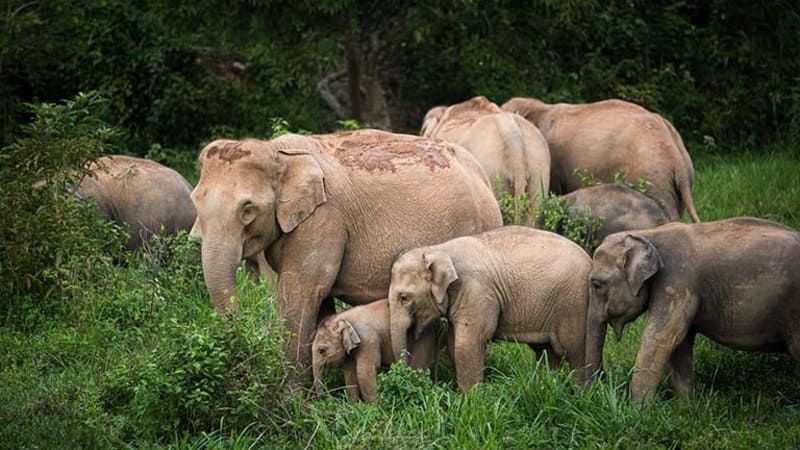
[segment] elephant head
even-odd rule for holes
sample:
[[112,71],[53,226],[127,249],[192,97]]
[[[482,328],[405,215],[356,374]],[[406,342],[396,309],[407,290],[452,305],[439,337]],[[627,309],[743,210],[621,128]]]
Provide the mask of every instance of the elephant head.
[[446,106],[437,106],[430,109],[426,114],[423,121],[423,124],[420,131],[421,136],[429,137],[434,136],[434,131],[439,123],[445,112],[447,108]]
[[617,340],[621,340],[625,325],[634,320],[647,308],[649,295],[649,280],[664,266],[658,249],[646,238],[632,234],[616,233],[606,238],[594,253],[593,265],[590,277],[591,281],[589,309],[587,314],[586,359],[589,364],[590,375],[599,370],[602,359],[602,350],[608,324],[613,327]]
[[537,99],[520,97],[515,97],[510,99],[500,107],[503,111],[515,113],[523,117],[538,127],[541,126],[541,121],[543,117],[550,109],[552,105],[543,102]]
[[241,141],[219,140],[211,142],[200,152],[199,161],[201,174],[198,184],[192,193],[192,199],[197,211],[197,218],[192,235],[202,238],[202,260],[205,283],[218,314],[237,307],[234,297],[236,293],[235,272],[242,258],[249,258],[266,249],[283,234],[289,233],[313,213],[315,209],[326,201],[323,171],[310,150],[316,142],[308,138],[294,135],[286,135],[269,142],[250,139]]
[[399,361],[402,357],[403,350],[407,349],[407,341],[408,331],[414,326],[414,339],[418,339],[424,331],[440,318],[446,316],[449,306],[448,288],[458,277],[452,259],[445,252],[426,252],[422,248],[403,253],[393,265],[389,293],[390,332],[394,356]]
[[333,317],[320,324],[315,334],[312,344],[312,361],[314,384],[317,393],[321,393],[322,387],[322,379],[327,368],[340,366],[349,354],[361,344],[361,339],[356,330],[349,321]]

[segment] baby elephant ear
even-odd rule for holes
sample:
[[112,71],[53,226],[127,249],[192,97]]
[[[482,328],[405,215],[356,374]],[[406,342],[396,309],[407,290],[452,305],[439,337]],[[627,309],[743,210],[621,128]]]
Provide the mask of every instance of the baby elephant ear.
[[342,344],[344,348],[346,353],[349,354],[352,350],[360,345],[361,340],[358,334],[350,322],[346,320],[341,320],[338,324],[338,331],[341,335]]
[[644,283],[660,269],[664,266],[659,252],[653,243],[649,240],[641,236],[633,235],[627,235],[624,241],[626,248],[625,252],[624,267],[627,279],[631,292],[635,296],[639,296]]
[[429,279],[431,283],[431,291],[442,314],[446,312],[447,306],[445,303],[448,286],[459,278],[453,263],[449,255],[443,252],[436,252],[423,255]]

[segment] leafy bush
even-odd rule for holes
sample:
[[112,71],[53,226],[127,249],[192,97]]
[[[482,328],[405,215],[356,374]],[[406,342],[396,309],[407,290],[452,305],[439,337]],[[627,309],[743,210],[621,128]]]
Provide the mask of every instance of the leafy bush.
[[[646,195],[648,192],[647,186],[649,182],[647,179],[641,177],[634,181],[628,181],[627,174],[624,170],[620,169],[614,172],[614,183],[622,184],[641,193]],[[603,184],[604,182],[595,178],[587,169],[577,168],[572,171],[580,180],[580,186],[583,187],[593,186]]]
[[599,243],[598,232],[605,222],[605,217],[594,217],[588,210],[584,213],[574,213],[569,210],[567,200],[563,197],[552,195],[547,195],[542,197],[539,208],[537,208],[535,216],[536,222],[540,228],[560,234],[575,242],[590,253]]
[[500,209],[504,225],[531,225],[534,220],[534,212],[530,196],[527,192],[517,195],[513,195],[508,192],[504,192],[498,201],[498,205]]
[[86,165],[101,155],[117,132],[98,118],[98,112],[106,103],[97,93],[86,93],[59,104],[28,105],[35,119],[23,128],[25,136],[0,151],[0,184],[3,188],[0,198],[0,270],[4,275],[0,284],[0,296],[6,299],[0,308],[15,309],[27,301],[39,302],[50,299],[79,295],[81,285],[101,278],[127,238],[117,227],[100,218],[94,206],[70,194],[70,189],[87,173]]

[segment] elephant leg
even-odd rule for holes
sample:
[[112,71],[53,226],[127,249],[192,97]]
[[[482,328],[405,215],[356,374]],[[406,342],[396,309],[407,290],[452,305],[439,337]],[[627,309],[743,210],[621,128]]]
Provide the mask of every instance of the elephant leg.
[[694,338],[694,334],[690,333],[686,337],[674,350],[669,360],[669,367],[670,373],[669,380],[670,384],[675,392],[682,397],[687,398],[691,397],[693,393],[695,378],[693,352]]
[[533,344],[529,344],[529,347],[535,352],[537,360],[541,358],[543,354],[546,354],[548,366],[550,370],[557,370],[561,360],[561,356],[556,354],[554,350],[551,345]]
[[429,327],[429,328],[420,335],[419,339],[414,340],[411,349],[409,361],[409,366],[415,369],[424,369],[428,368],[434,363],[437,352],[437,327]]
[[356,362],[353,360],[349,360],[345,362],[343,370],[345,383],[345,387],[348,393],[349,398],[355,401],[361,400],[361,391],[359,385],[359,378],[357,372]]
[[357,362],[356,370],[357,374],[358,386],[363,400],[368,403],[374,402],[377,398],[377,366],[371,361],[362,360]]
[[552,346],[546,350],[548,358],[548,365],[551,370],[557,370],[561,362],[563,357],[554,350]]
[[642,403],[650,400],[655,394],[657,387],[667,365],[678,343],[684,341],[689,324],[673,324],[673,326],[666,326],[651,315],[648,319],[640,341],[640,347],[637,355],[631,382],[631,400],[636,403]]
[[[328,297],[338,275],[344,250],[345,237],[329,233],[323,243],[304,235],[298,237],[296,229],[288,243],[284,247],[285,254],[298,256],[290,260],[282,262],[282,272],[278,284],[277,310],[290,334],[284,343],[287,359],[294,369],[289,378],[292,389],[298,389],[311,380],[311,340],[317,324],[317,320],[323,300]],[[313,257],[308,256],[308,242],[315,242]]]
[[484,367],[485,353],[485,342],[479,333],[467,326],[456,324],[455,326],[454,361],[458,386],[461,391],[465,391],[482,381]]

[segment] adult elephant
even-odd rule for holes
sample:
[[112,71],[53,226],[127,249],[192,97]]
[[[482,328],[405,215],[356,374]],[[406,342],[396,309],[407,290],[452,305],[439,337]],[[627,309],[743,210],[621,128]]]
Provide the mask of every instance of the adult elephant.
[[552,158],[550,190],[558,194],[565,194],[581,187],[580,177],[574,173],[576,169],[586,170],[588,174],[603,182],[613,182],[617,171],[623,171],[631,182],[644,177],[648,182],[648,194],[660,203],[672,221],[678,221],[685,208],[694,222],[699,222],[691,192],[694,179],[694,170],[691,160],[680,136],[671,123],[660,116],[632,103],[619,100],[608,100],[585,104],[548,104],[536,99],[516,97],[502,105],[503,110],[518,113],[538,127],[548,142]]
[[333,296],[351,304],[362,304],[387,297],[392,259],[403,249],[444,241],[453,237],[474,234],[501,226],[501,216],[486,176],[475,159],[464,148],[442,141],[372,130],[361,130],[314,136],[285,135],[273,140],[217,140],[207,145],[200,154],[201,177],[192,195],[198,214],[198,228],[202,233],[202,262],[206,285],[218,314],[236,307],[235,270],[240,260],[266,250],[269,263],[279,274],[277,308],[291,334],[287,344],[288,359],[295,366],[292,383],[308,379],[311,360],[310,345],[320,311],[333,312]]
[[426,114],[420,134],[429,137],[438,137],[463,146],[473,154],[484,169],[494,185],[498,198],[507,193],[514,195],[527,193],[534,204],[539,200],[542,186],[546,189],[550,184],[550,171],[551,159],[547,143],[538,129],[518,115],[505,112],[485,97],[478,96],[471,99],[448,107],[438,106],[433,108]]
[[129,227],[130,237],[127,245],[129,249],[136,249],[148,244],[154,234],[173,234],[181,230],[189,231],[195,220],[195,209],[191,200],[192,187],[179,173],[151,160],[121,155],[103,156],[89,166],[89,174],[83,178],[75,188],[74,193],[78,197],[95,201],[102,216],[124,227]]
[[800,233],[777,223],[760,219],[742,217],[695,224],[674,223],[652,229],[618,233],[608,236],[594,253],[591,275],[590,305],[587,317],[586,352],[588,361],[601,361],[607,325],[611,325],[620,340],[625,325],[649,309],[649,315],[642,334],[631,383],[631,397],[634,402],[643,402],[652,398],[665,371],[670,372],[669,380],[678,395],[691,395],[694,385],[693,344],[698,333],[724,345],[743,350],[788,352],[800,362]]

